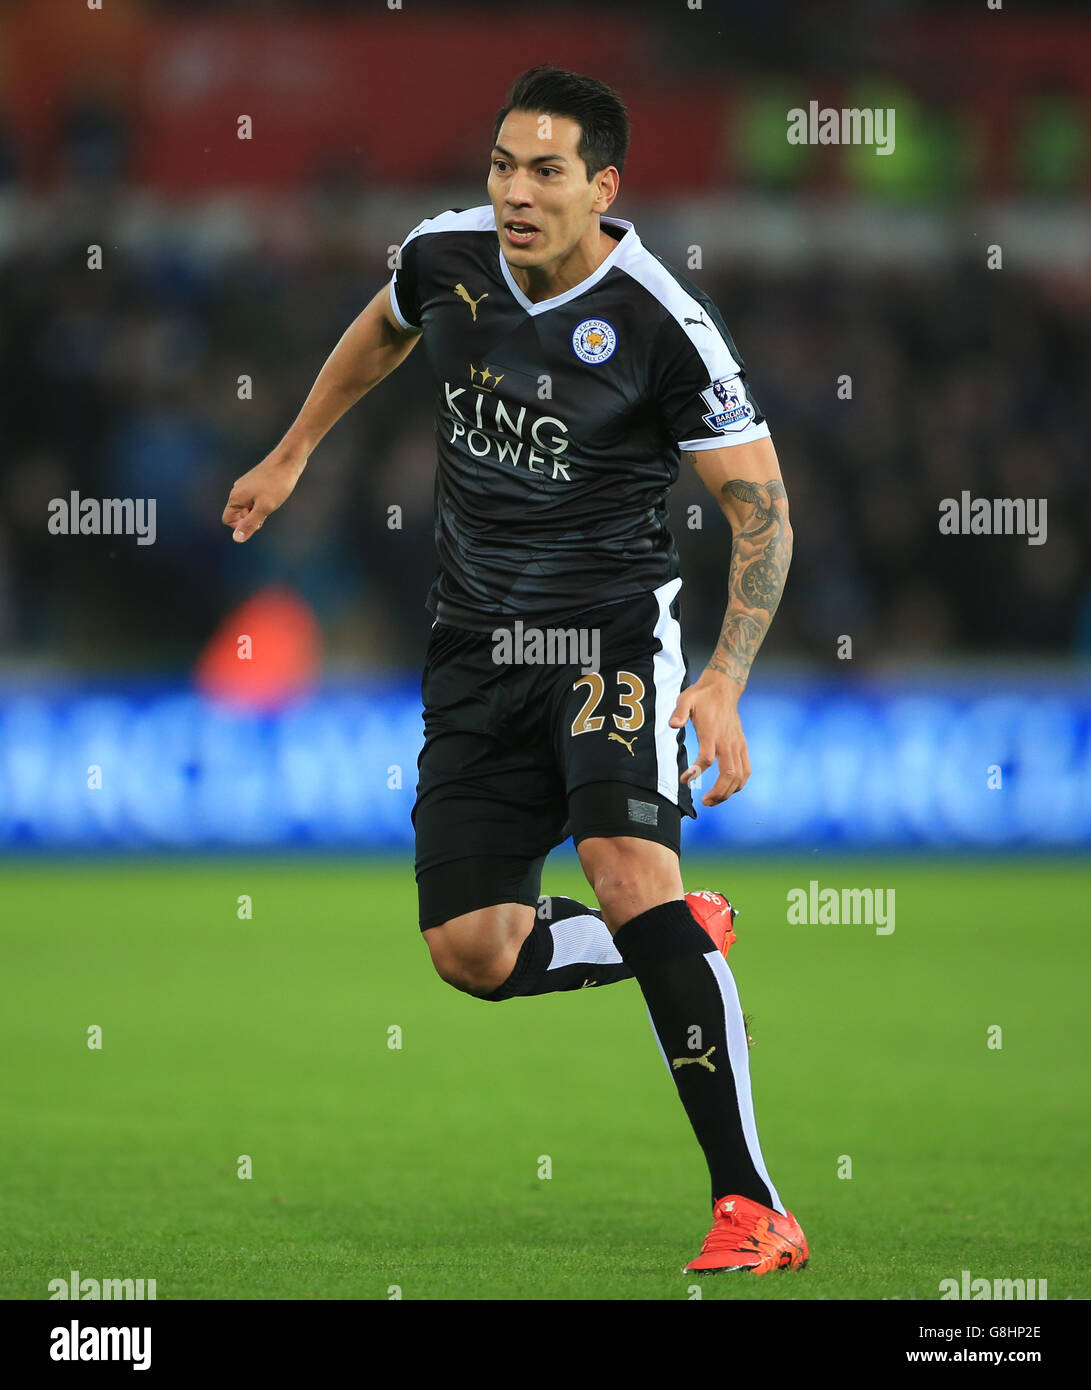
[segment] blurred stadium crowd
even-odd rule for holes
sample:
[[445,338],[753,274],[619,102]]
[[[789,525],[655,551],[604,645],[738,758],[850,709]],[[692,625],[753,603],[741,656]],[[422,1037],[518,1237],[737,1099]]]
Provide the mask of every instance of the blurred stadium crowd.
[[[84,669],[188,667],[230,604],[272,580],[292,585],[315,606],[334,669],[418,665],[430,623],[422,604],[433,573],[431,384],[422,349],[359,406],[322,443],[289,505],[247,547],[234,547],[218,520],[232,481],[277,443],[341,332],[389,275],[387,253],[420,219],[453,204],[424,190],[387,190],[381,214],[360,175],[334,159],[264,213],[253,203],[239,250],[210,249],[199,220],[183,235],[168,194],[137,198],[131,165],[141,137],[123,106],[91,88],[76,90],[56,121],[47,174],[50,234],[0,237],[0,366],[5,384],[0,407],[0,643],[12,659]],[[644,188],[612,209],[718,303],[746,360],[754,393],[769,419],[791,497],[797,543],[792,577],[766,648],[779,657],[833,663],[840,634],[853,635],[857,662],[1008,652],[1091,657],[1091,447],[1081,400],[1090,376],[1086,297],[1042,262],[988,271],[975,243],[974,258],[865,265],[845,255],[790,266],[714,253],[699,272],[685,269],[685,236],[663,245],[653,189]],[[683,477],[671,500],[685,579],[684,612],[691,658],[713,642],[725,602],[729,529],[695,480]],[[1058,198],[1087,192],[1087,99],[1046,86],[1012,150],[1039,179],[1036,196]],[[127,538],[57,538],[46,531],[47,504],[72,492],[157,499],[157,543],[142,549]],[[1032,547],[1019,537],[941,537],[937,523],[940,500],[967,490],[975,497],[1048,497],[1048,544]],[[783,100],[767,89],[778,135],[763,146],[760,100],[751,105],[749,187],[784,187]],[[11,118],[0,124],[0,231],[26,216],[24,152]],[[165,232],[125,255],[104,234],[121,219],[160,219]],[[484,190],[458,169],[460,204],[485,202]],[[103,269],[88,272],[85,247],[104,242]],[[702,530],[688,529],[686,506],[706,503]],[[366,210],[386,235],[359,236]],[[392,505],[402,507],[402,529],[387,526]],[[851,400],[838,396],[840,376],[851,377]],[[251,399],[239,399],[241,376],[252,379]],[[766,178],[753,175],[767,145]]]
[[[316,607],[335,661],[411,664],[428,623],[422,604],[432,573],[433,389],[422,349],[350,413],[317,450],[292,500],[246,548],[233,547],[218,520],[231,483],[277,442],[341,331],[387,277],[379,257],[347,257],[335,240],[325,253],[287,267],[244,260],[209,273],[198,258],[176,252],[94,274],[44,255],[4,266],[4,472],[0,556],[0,620],[5,645],[29,656],[49,651],[84,666],[130,659],[188,663],[229,603],[268,579],[292,583]],[[1089,366],[1083,307],[1061,301],[1039,280],[964,267],[953,273],[777,273],[744,268],[697,277],[719,304],[748,363],[756,397],[771,422],[792,502],[797,540],[793,574],[769,647],[780,653],[831,659],[840,633],[853,634],[858,657],[1001,650],[1063,653],[1091,643],[1088,537],[1091,533],[1091,471],[1079,397]],[[696,644],[714,639],[725,600],[729,533],[712,500],[684,473],[671,504],[683,565],[687,626]],[[157,540],[145,550],[126,538],[58,539],[45,531],[48,501],[76,489],[82,496],[157,498]],[[967,488],[976,496],[1048,497],[1048,544],[1034,547],[1019,538],[943,537],[938,532],[938,502]],[[689,502],[706,502],[701,531],[686,526]],[[241,375],[253,378],[252,400],[237,399]],[[852,378],[852,400],[838,399],[839,375]],[[402,507],[402,530],[387,526],[391,505]]]

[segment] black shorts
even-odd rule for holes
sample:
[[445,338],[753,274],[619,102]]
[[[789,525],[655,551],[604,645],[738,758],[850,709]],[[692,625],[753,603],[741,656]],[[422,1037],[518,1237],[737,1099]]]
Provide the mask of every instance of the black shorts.
[[584,611],[559,628],[510,625],[504,647],[491,633],[477,633],[438,623],[433,626],[422,681],[425,731],[413,817],[421,931],[475,909],[504,902],[537,903],[544,857],[571,834],[575,844],[592,835],[640,837],[679,850],[681,815],[695,816],[691,792],[679,779],[688,764],[683,731],[667,725],[688,677],[678,618],[678,578],[651,593]]

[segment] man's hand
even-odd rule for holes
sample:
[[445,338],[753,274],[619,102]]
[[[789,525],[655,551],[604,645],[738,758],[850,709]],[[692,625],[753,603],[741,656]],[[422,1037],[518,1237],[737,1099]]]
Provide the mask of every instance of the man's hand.
[[682,775],[681,781],[687,784],[717,761],[720,773],[715,784],[702,798],[702,804],[710,807],[720,804],[744,786],[751,773],[746,743],[738,712],[738,700],[743,687],[728,676],[706,668],[699,680],[682,692],[668,725],[673,728],[681,728],[691,719],[700,744],[697,759]]
[[293,490],[307,461],[305,456],[293,455],[276,450],[235,482],[222,517],[223,523],[232,528],[234,541],[243,543],[259,529],[269,515],[283,504]]
[[221,521],[232,529],[235,542],[246,541],[291,494],[313,450],[345,412],[403,361],[422,336],[421,329],[406,330],[393,313],[389,285],[385,283],[345,332],[326,361],[296,419],[275,450],[234,484]]

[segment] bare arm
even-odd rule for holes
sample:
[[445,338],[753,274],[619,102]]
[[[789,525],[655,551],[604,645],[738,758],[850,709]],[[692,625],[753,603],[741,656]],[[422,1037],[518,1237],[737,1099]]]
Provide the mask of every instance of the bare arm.
[[728,519],[734,534],[728,578],[729,601],[717,646],[708,667],[723,674],[738,686],[739,695],[746,684],[752,663],[779,605],[792,555],[793,535],[789,519],[787,496],[773,442],[768,438],[730,448],[701,451],[685,455]]
[[717,805],[745,785],[751,770],[737,706],[753,661],[778,607],[791,557],[793,541],[785,489],[772,441],[767,438],[744,444],[683,454],[720,506],[732,527],[733,537],[728,574],[729,599],[715,653],[697,682],[683,691],[670,724],[679,729],[691,718],[699,740],[698,758],[681,777],[686,784],[717,761],[720,773],[714,786],[702,799],[705,806]]
[[289,497],[310,456],[325,434],[359,399],[394,370],[410,353],[422,334],[404,329],[392,313],[388,284],[381,289],[341,337],[322,368],[295,421],[273,451],[234,484],[221,520],[232,529],[235,541],[245,541]]

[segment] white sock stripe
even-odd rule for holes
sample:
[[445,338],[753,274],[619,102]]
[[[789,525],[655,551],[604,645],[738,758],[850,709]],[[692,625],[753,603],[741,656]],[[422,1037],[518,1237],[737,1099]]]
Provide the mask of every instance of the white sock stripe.
[[547,969],[551,970],[578,963],[591,965],[622,964],[622,958],[605,923],[600,919],[589,914],[570,917],[549,925],[553,940],[553,956]]
[[670,615],[670,607],[682,585],[681,578],[675,578],[654,591],[659,607],[659,614],[653,636],[661,641],[662,649],[653,655],[653,676],[656,693],[655,706],[655,741],[657,764],[658,792],[674,803],[678,803],[678,730],[668,726],[682,689],[685,671],[682,656],[680,623]]
[[729,1060],[733,1074],[744,1136],[754,1166],[769,1190],[774,1208],[781,1212],[785,1211],[767,1170],[758,1138],[753,1106],[749,1067],[749,1052],[746,1040],[746,1030],[736,985],[727,962],[717,949],[703,956],[717,981],[724,1007]]

